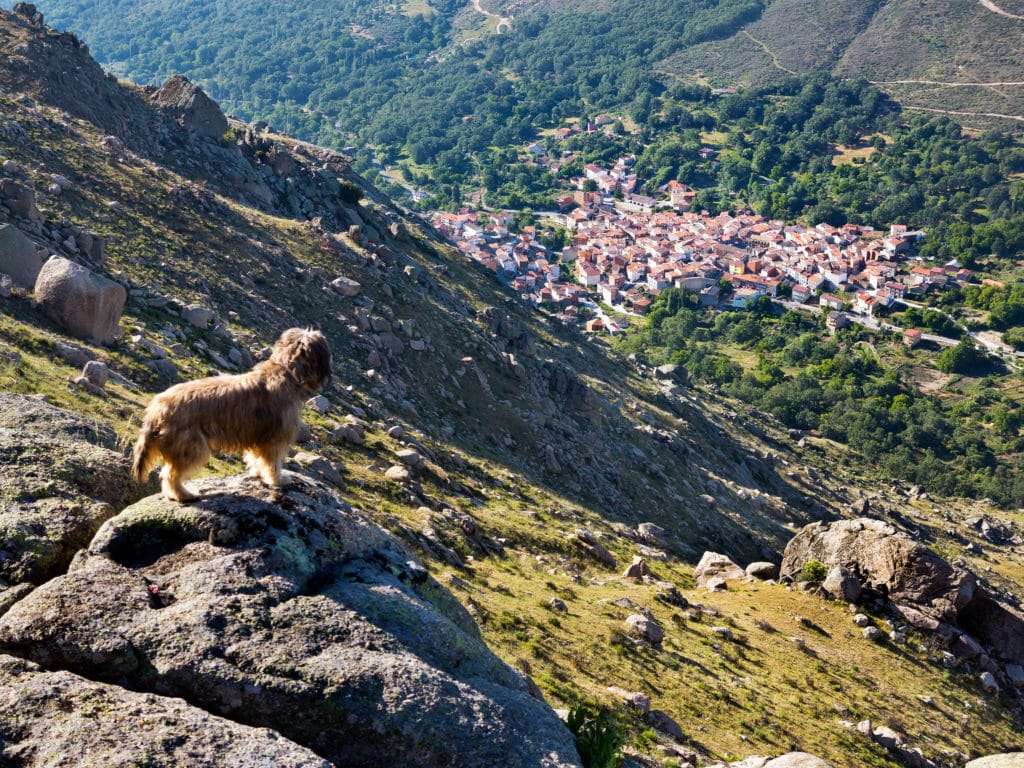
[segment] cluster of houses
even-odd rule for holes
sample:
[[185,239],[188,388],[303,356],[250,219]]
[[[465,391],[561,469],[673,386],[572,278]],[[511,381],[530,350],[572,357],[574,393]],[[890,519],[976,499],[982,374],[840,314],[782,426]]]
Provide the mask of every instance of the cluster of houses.
[[[571,196],[574,209],[552,216],[573,235],[571,245],[554,253],[540,244],[532,226],[514,234],[507,228],[512,214],[467,212],[434,214],[431,222],[466,254],[505,279],[515,290],[530,300],[560,305],[564,311],[572,309],[587,293],[622,311],[643,314],[660,291],[672,287],[694,292],[703,305],[742,308],[761,296],[789,295],[794,303],[818,302],[827,311],[848,311],[869,316],[906,298],[920,297],[929,291],[968,282],[971,272],[954,264],[936,268],[913,263],[914,243],[925,235],[894,224],[887,233],[861,225],[788,225],[750,213],[722,213],[717,215],[691,210],[694,193],[683,184],[671,181],[659,201],[625,192],[625,184],[636,183],[627,158],[608,170],[587,166],[585,179],[596,182],[598,191],[576,190]],[[610,198],[605,188],[616,183],[622,194]]]

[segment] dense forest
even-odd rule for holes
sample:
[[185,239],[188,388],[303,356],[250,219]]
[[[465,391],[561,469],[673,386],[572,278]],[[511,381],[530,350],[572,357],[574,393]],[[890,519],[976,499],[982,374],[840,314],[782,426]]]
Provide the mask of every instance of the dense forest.
[[942,353],[951,375],[979,378],[955,398],[938,398],[922,392],[912,381],[916,355],[887,334],[867,332],[858,325],[825,338],[822,318],[790,311],[780,314],[767,298],[747,312],[713,312],[697,309],[694,295],[669,288],[655,300],[648,324],[615,342],[621,354],[635,354],[652,364],[671,362],[685,366],[696,383],[712,387],[777,417],[788,428],[811,431],[851,447],[884,474],[917,483],[935,493],[990,498],[1003,505],[1024,505],[1024,420],[1015,395],[1000,386],[1001,364],[976,351],[968,339]]

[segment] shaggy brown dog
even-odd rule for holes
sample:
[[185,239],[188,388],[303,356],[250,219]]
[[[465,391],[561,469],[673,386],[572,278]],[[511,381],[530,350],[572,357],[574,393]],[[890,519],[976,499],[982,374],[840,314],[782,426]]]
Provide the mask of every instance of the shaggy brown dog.
[[187,501],[196,498],[182,483],[206,463],[213,451],[243,455],[251,474],[271,487],[288,484],[287,474],[282,471],[282,463],[300,428],[300,411],[303,401],[320,390],[330,378],[330,351],[323,335],[317,331],[292,328],[284,332],[274,346],[270,358],[244,374],[216,376],[176,385],[155,396],[145,412],[139,437],[134,447],[132,475],[137,482],[143,482],[151,470],[162,461],[164,466],[161,472],[162,492],[170,500]]

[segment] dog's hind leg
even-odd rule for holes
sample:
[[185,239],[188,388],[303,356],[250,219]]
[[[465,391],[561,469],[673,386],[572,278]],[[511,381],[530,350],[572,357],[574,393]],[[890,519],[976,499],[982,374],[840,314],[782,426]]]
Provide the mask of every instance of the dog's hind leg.
[[167,498],[183,502],[194,500],[198,497],[185,487],[184,482],[210,459],[210,448],[205,438],[194,435],[190,436],[182,435],[173,447],[173,457],[164,452],[165,464],[161,471],[162,491]]

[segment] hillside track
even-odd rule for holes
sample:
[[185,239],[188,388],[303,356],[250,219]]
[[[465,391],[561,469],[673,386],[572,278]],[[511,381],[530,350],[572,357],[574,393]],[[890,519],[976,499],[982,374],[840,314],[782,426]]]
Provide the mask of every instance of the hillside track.
[[1024,20],[1024,15],[1011,14],[999,7],[989,0],[979,0],[980,4],[988,10],[1008,18],[1020,20]]

